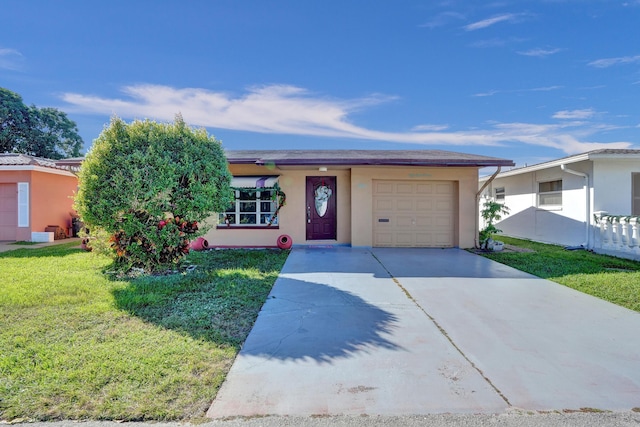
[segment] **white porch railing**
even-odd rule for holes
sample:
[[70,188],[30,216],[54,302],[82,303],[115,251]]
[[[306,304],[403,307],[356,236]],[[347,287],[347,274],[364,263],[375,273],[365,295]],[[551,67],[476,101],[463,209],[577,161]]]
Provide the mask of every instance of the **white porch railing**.
[[596,236],[593,248],[594,252],[607,254],[630,259],[640,260],[640,217],[635,216],[611,215],[606,212],[596,212],[594,215]]

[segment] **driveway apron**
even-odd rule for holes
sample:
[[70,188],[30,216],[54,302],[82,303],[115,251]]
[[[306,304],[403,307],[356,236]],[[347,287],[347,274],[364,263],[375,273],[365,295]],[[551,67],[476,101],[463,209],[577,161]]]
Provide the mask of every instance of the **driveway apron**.
[[593,408],[625,411],[640,406],[640,315],[461,250],[412,249],[294,248],[207,415],[214,418],[266,415],[328,415],[351,414],[386,415],[441,413],[500,413],[512,406],[525,409],[542,410]]

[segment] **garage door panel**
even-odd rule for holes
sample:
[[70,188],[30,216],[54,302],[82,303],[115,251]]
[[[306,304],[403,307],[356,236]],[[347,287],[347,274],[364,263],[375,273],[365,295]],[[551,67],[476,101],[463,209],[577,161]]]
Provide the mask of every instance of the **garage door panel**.
[[433,237],[431,233],[416,233],[415,237],[416,239],[416,244],[419,246],[429,246],[433,244]]
[[452,194],[452,191],[453,187],[452,183],[445,183],[447,184],[442,183],[438,183],[436,186],[436,194]]
[[433,184],[429,183],[417,183],[416,186],[416,194],[433,194]]
[[435,210],[439,212],[445,212],[450,213],[453,209],[453,201],[451,200],[437,200],[435,203]]
[[392,211],[394,202],[393,199],[392,199],[380,198],[382,199],[377,199],[373,202],[375,203],[374,207],[374,211]]
[[396,185],[395,192],[397,194],[414,194],[415,190],[413,184],[409,183],[399,183]]
[[421,228],[432,227],[434,218],[427,216],[417,216],[415,222],[417,227]]
[[396,233],[396,237],[394,246],[411,246],[413,243],[413,237],[414,237],[413,233],[408,233],[398,232],[400,233]]
[[411,211],[415,210],[414,205],[414,201],[411,199],[398,199],[396,205],[396,209],[399,211]]
[[396,216],[396,220],[395,224],[397,227],[408,228],[412,228],[414,224],[414,220],[412,216]]
[[447,181],[380,181],[374,180],[373,207],[374,212],[373,239],[374,246],[419,247],[450,247],[454,245],[454,236],[456,212],[456,188],[455,183]]
[[377,194],[393,194],[394,192],[394,187],[393,183],[379,181],[375,183],[374,188],[374,192]]
[[416,200],[416,210],[422,212],[429,211],[433,210],[434,205],[434,201],[433,200],[425,199],[418,199],[420,200]]

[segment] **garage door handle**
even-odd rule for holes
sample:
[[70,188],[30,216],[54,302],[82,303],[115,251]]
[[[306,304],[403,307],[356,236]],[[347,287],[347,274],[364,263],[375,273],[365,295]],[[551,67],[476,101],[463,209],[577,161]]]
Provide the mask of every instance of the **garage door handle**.
[[381,218],[377,220],[379,221],[377,222],[383,223],[387,223],[391,221],[387,218]]

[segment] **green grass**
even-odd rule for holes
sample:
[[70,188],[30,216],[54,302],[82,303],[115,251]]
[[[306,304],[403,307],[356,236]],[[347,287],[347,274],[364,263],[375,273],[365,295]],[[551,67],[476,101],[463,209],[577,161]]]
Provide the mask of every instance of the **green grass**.
[[529,253],[502,252],[492,253],[482,253],[486,257],[540,277],[544,278],[636,311],[640,311],[640,262],[597,254],[583,250],[569,251],[560,246],[543,244],[530,241],[499,236],[498,239],[512,245],[533,250]]
[[288,254],[282,251],[214,251],[190,254],[189,260],[198,266],[194,272],[170,276],[118,279],[102,273],[111,267],[108,259],[78,249],[78,242],[37,249],[20,249],[0,254],[0,421],[21,418],[29,420],[91,419],[100,420],[197,420],[203,417],[247,335]]

